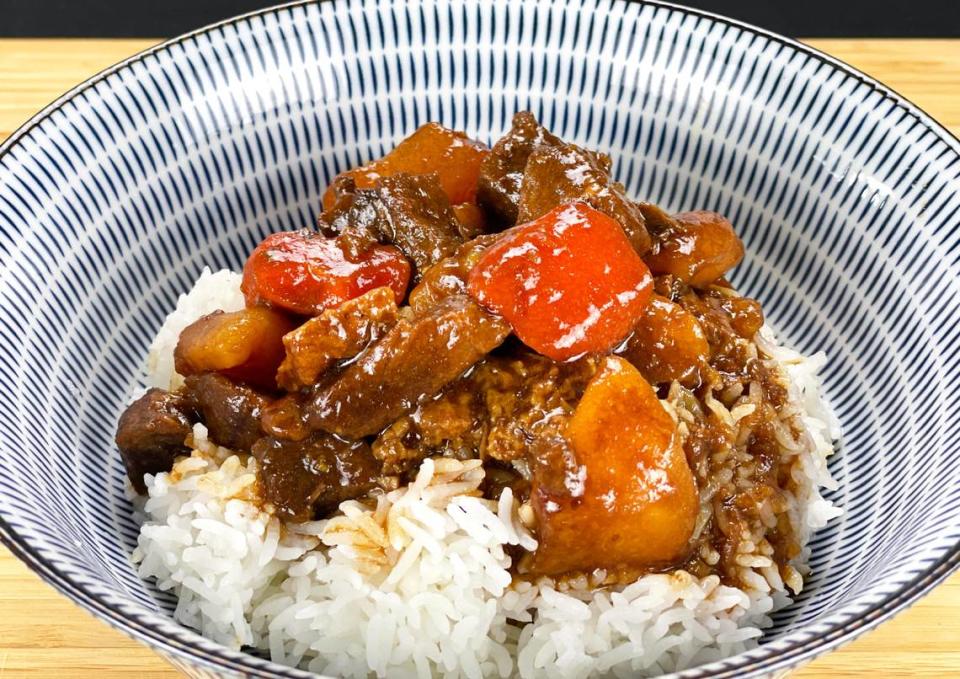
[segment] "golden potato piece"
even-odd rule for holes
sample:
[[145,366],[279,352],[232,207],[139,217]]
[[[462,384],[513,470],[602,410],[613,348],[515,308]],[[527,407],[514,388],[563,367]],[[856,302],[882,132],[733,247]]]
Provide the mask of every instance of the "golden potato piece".
[[695,317],[681,306],[655,294],[644,311],[622,353],[642,374],[650,383],[662,383],[676,380],[688,387],[694,388],[700,384],[701,369],[706,366],[710,356],[710,348],[706,335]]
[[610,356],[590,382],[565,431],[573,456],[550,456],[552,465],[535,462],[531,500],[537,517],[539,547],[529,565],[533,573],[551,575],[625,565],[638,567],[672,564],[685,556],[698,510],[698,494],[671,416],[664,410],[652,388],[633,366],[621,357]]
[[[475,200],[481,163],[490,152],[485,145],[470,139],[462,132],[447,129],[433,121],[420,127],[383,157],[344,173],[353,177],[357,188],[369,188],[375,185],[379,178],[393,175],[398,173],[419,174],[437,173],[441,186],[452,205]],[[332,208],[336,200],[336,193],[332,183],[323,196],[324,209]]]
[[673,215],[672,220],[664,223],[665,228],[658,234],[651,252],[643,258],[654,275],[671,274],[694,287],[704,287],[719,279],[742,259],[744,252],[743,246],[729,221],[717,213],[706,211],[694,211]]
[[176,371],[184,376],[209,372],[217,372],[229,378],[269,390],[276,389],[276,371],[284,357],[283,336],[295,328],[297,324],[283,314],[265,307],[251,307],[239,311],[227,312],[218,311],[200,318],[181,332],[174,354]]

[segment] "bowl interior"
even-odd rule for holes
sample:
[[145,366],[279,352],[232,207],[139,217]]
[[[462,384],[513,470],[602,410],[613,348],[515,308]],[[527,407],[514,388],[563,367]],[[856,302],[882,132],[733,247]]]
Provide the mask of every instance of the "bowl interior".
[[305,3],[263,13],[172,42],[90,83],[17,136],[0,158],[0,332],[7,346],[0,356],[0,513],[21,546],[72,587],[124,614],[113,622],[144,636],[173,602],[137,577],[128,560],[138,534],[112,437],[116,419],[139,381],[148,343],[177,299],[206,267],[240,269],[246,255],[266,233],[311,225],[326,185],[336,172],[382,154],[421,123],[436,120],[487,141],[497,139],[516,110],[531,109],[554,133],[612,155],[616,174],[631,194],[673,209],[711,208],[729,216],[745,242],[748,254],[732,278],[746,294],[758,298],[784,341],[808,353],[825,350],[827,393],[843,424],[844,437],[830,467],[840,487],[827,495],[846,512],[812,541],[812,575],[797,602],[779,615],[764,641],[767,648],[824,633],[869,612],[956,549],[960,529],[957,424],[952,398],[958,375],[958,145],[921,114],[852,73],[780,39],[723,21],[663,6],[628,2],[502,3]]

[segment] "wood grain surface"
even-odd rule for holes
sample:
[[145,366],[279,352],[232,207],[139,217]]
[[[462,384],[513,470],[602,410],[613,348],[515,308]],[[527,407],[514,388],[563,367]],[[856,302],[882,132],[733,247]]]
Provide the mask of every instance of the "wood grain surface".
[[[177,674],[149,650],[103,624],[56,593],[0,546],[0,677],[92,677],[114,679],[135,674],[140,679],[170,678]],[[880,677],[960,677],[960,573],[908,611],[851,644],[808,665],[793,676],[804,679],[874,675]],[[90,75],[156,42],[148,40],[27,40],[0,40],[0,142],[42,107]],[[851,64],[892,87],[942,123],[956,135],[960,135],[960,40],[840,40],[807,40],[813,46]]]

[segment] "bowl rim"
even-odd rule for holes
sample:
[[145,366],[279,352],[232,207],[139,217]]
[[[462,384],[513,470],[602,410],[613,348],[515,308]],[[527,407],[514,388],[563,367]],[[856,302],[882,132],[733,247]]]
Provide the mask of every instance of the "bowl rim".
[[[310,678],[317,674],[282,665],[241,651],[235,651],[204,638],[199,633],[153,611],[143,610],[140,617],[121,609],[140,608],[140,604],[124,602],[111,603],[112,594],[100,591],[47,561],[39,551],[14,529],[12,523],[0,510],[0,542],[49,585],[103,622],[153,649],[210,670],[238,672],[245,676]],[[802,629],[787,634],[776,642],[781,648],[762,645],[747,652],[665,676],[690,679],[756,677],[794,668],[850,642],[911,606],[960,568],[960,534],[951,546],[944,547],[940,556],[895,588],[860,610],[844,610],[856,606],[850,602],[834,614],[843,620],[814,623],[826,628],[823,633],[814,636]],[[836,69],[886,98],[911,115],[960,156],[960,140],[945,126],[890,87],[837,58],[800,41],[727,16],[663,0],[618,0],[672,11],[736,28],[800,52]],[[20,140],[71,99],[131,65],[184,42],[228,26],[299,7],[324,4],[330,0],[293,0],[229,17],[152,45],[102,70],[69,89],[21,124],[0,146],[0,160],[8,154]],[[162,627],[170,627],[187,640],[175,640],[165,634]]]

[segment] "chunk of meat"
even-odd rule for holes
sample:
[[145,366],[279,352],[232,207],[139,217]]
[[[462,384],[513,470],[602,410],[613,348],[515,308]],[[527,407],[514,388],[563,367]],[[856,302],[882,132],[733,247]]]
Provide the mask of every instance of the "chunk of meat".
[[449,202],[442,192],[436,174],[412,175],[398,174],[380,180],[378,187],[386,218],[377,225],[382,238],[395,245],[414,262],[417,272],[421,272],[432,264],[453,253],[462,241],[459,231],[459,227]]
[[520,339],[535,351],[559,361],[567,360],[589,353],[605,353],[625,339],[637,321],[651,294],[653,278],[617,223],[608,216],[581,202],[557,208],[534,221],[511,229],[483,254],[469,275],[468,290],[484,307],[503,316]]
[[641,374],[623,358],[608,356],[587,388],[565,430],[572,452],[532,459],[533,481],[531,500],[536,516],[539,547],[527,565],[532,573],[551,575],[619,566],[651,567],[675,562],[687,552],[699,506],[697,491],[673,421]]
[[[445,128],[433,121],[422,126],[398,144],[390,153],[379,159],[339,175],[352,177],[357,188],[372,188],[380,178],[400,173],[421,174],[437,173],[443,190],[451,204],[473,201],[476,195],[478,179],[481,164],[490,151],[481,143],[470,139],[466,134]],[[325,192],[323,200],[324,209],[331,209],[336,201],[336,191],[332,186]]]
[[457,253],[442,259],[427,269],[408,297],[408,303],[414,313],[419,314],[430,310],[445,298],[454,295],[466,293],[466,278],[468,274],[464,272],[463,263]]
[[588,358],[566,363],[558,363],[529,351],[512,358],[491,357],[475,370],[468,380],[470,387],[482,395],[487,424],[487,432],[481,452],[483,457],[505,462],[511,462],[527,456],[534,447],[550,441],[565,447],[564,431],[570,416],[597,367],[596,359]]
[[261,429],[268,436],[280,439],[296,441],[308,438],[312,432],[306,424],[302,405],[302,394],[297,394],[287,394],[275,400],[263,409],[260,420]]
[[483,252],[499,238],[501,234],[486,234],[478,237],[461,245],[454,254],[439,261],[425,271],[419,283],[411,290],[408,300],[409,305],[418,314],[432,308],[443,299],[449,296],[466,293],[466,282],[470,272],[479,260]]
[[352,176],[340,176],[331,186],[335,199],[334,205],[321,213],[317,219],[317,229],[327,237],[336,239],[337,244],[350,260],[355,261],[365,252],[378,243],[382,237],[379,228],[379,222],[389,219],[375,185],[365,189],[358,189]]
[[431,311],[413,319],[403,319],[377,342],[366,349],[331,383],[316,389],[305,407],[306,422],[312,429],[326,431],[348,438],[358,438],[377,433],[423,400],[436,394],[503,341],[509,333],[509,326],[500,318],[488,313],[467,296],[455,295],[444,300]]
[[742,243],[727,220],[716,212],[696,211],[675,214],[670,225],[657,233],[652,251],[644,259],[654,274],[670,274],[694,287],[703,288],[718,280],[742,259],[744,252]]
[[410,276],[410,264],[395,247],[372,245],[359,254],[353,253],[348,258],[339,242],[305,231],[281,232],[267,237],[251,254],[244,268],[242,287],[248,306],[267,305],[305,316],[313,316],[378,287],[390,287],[398,304],[404,299]]
[[709,364],[710,348],[706,335],[695,317],[682,307],[659,295],[653,295],[621,354],[637,368],[647,380],[653,383],[668,383],[675,380],[690,388],[696,388],[701,383],[701,372]]
[[220,374],[207,373],[186,377],[182,391],[184,402],[195,412],[208,429],[210,439],[219,445],[238,451],[246,452],[263,434],[260,427],[260,415],[273,400],[251,388],[234,382]]
[[344,193],[334,209],[321,215],[317,225],[329,236],[337,236],[337,241],[352,260],[361,257],[378,242],[395,245],[415,266],[415,281],[432,264],[453,253],[461,242],[460,228],[436,174],[418,175],[400,173],[381,178],[372,188],[351,190],[349,185],[343,185]]
[[554,146],[563,145],[562,141],[544,129],[530,112],[520,112],[514,115],[511,128],[493,147],[490,153],[481,163],[478,186],[477,203],[499,221],[501,227],[517,224],[521,185],[527,161],[533,149],[541,145]]
[[480,488],[485,498],[495,500],[499,500],[505,489],[510,488],[515,499],[521,503],[525,503],[529,497],[530,491],[530,482],[514,468],[508,465],[502,465],[490,462],[484,465],[485,476]]
[[201,318],[185,328],[180,335],[174,354],[176,371],[185,376],[208,372],[218,372],[230,378],[269,390],[276,389],[276,371],[284,357],[282,337],[295,327],[295,323],[283,314],[264,307],[253,307],[234,312],[216,311]]
[[277,381],[286,391],[296,391],[313,385],[323,373],[335,365],[338,360],[352,358],[371,342],[376,340],[397,322],[398,312],[394,294],[390,288],[380,287],[335,307],[326,309],[320,315],[309,320],[283,337],[286,356],[277,373]]
[[659,235],[670,229],[676,228],[676,222],[667,212],[655,204],[642,201],[634,204],[643,216],[648,232],[653,235]]
[[529,222],[562,205],[577,201],[582,201],[613,218],[620,224],[637,253],[642,256],[650,250],[651,240],[645,226],[644,217],[636,205],[627,199],[623,186],[611,180],[608,168],[604,168],[597,155],[571,144],[559,146],[539,146],[530,154],[524,173],[519,197],[518,222]]
[[372,446],[373,455],[383,463],[383,469],[386,474],[401,474],[411,471],[426,457],[439,455],[471,458],[476,457],[483,434],[480,410],[477,401],[477,394],[462,388],[453,388],[452,390],[420,404],[413,412],[398,419],[378,436]]
[[384,461],[387,473],[401,473],[409,470],[426,457],[435,455],[477,457],[507,463],[524,458],[533,441],[553,437],[560,434],[596,367],[596,361],[589,359],[561,364],[517,346],[517,351],[488,356],[463,377],[450,385],[438,396],[425,402],[410,414],[399,419],[379,436],[373,445],[374,456]]
[[191,454],[184,441],[191,432],[191,423],[183,403],[179,395],[155,388],[149,390],[141,397],[128,406],[118,421],[115,440],[121,454],[128,477],[136,491],[141,494],[147,493],[143,479],[144,475],[170,471],[176,457]]
[[476,203],[460,203],[452,207],[453,213],[458,224],[458,229],[462,240],[468,241],[486,232],[486,219],[482,209]]
[[263,437],[253,445],[252,453],[258,461],[258,477],[263,498],[272,505],[278,516],[291,521],[305,521],[324,516],[336,509],[341,502],[363,496],[375,486],[379,471],[379,465],[371,454],[369,446],[364,441],[345,441],[327,434],[319,433],[301,441],[289,441]]

